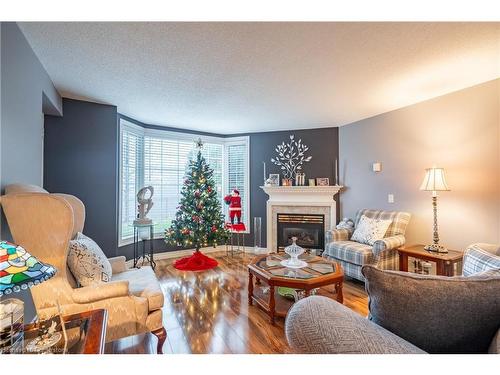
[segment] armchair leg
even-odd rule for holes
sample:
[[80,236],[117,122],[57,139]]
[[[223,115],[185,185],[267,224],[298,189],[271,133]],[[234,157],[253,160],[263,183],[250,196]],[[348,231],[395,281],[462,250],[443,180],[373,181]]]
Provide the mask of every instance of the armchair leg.
[[167,333],[164,327],[163,327],[159,329],[151,332],[158,338],[157,349],[157,354],[163,354],[163,346],[167,337]]

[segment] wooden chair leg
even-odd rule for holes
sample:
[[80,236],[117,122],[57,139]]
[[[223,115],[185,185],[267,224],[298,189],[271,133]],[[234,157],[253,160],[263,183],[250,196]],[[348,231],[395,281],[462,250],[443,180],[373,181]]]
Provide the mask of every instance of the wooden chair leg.
[[151,332],[158,338],[157,349],[157,354],[163,354],[163,346],[167,337],[167,333],[164,327],[163,327],[159,329]]

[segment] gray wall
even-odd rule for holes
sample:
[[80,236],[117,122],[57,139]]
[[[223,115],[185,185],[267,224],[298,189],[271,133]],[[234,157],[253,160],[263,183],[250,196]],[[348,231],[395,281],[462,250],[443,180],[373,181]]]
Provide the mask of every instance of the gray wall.
[[[17,182],[42,185],[43,135],[43,114],[47,113],[61,115],[62,111],[61,99],[49,77],[28,43],[23,34],[15,23],[1,23],[1,111],[0,134],[0,177],[2,194],[6,185]],[[20,292],[15,297],[25,300],[25,319],[30,320],[34,317],[34,309],[29,292]],[[2,214],[0,239],[11,239],[5,219]]]
[[64,117],[45,116],[44,188],[51,192],[60,192],[74,195],[81,199],[86,207],[86,217],[84,231],[99,244],[109,258],[117,255],[117,217],[118,187],[117,183],[118,169],[118,137],[117,110],[115,106],[106,105],[64,98],[63,103]]
[[[306,184],[308,178],[327,177],[330,179],[330,184],[334,184],[334,162],[339,156],[338,142],[339,138],[338,128],[309,129],[307,130],[271,132],[250,134],[250,182],[251,186],[250,197],[250,212],[251,216],[250,225],[253,233],[253,217],[262,217],[262,236],[263,246],[266,246],[266,204],[268,197],[260,187],[263,185],[263,166],[262,161],[266,162],[266,174],[280,173],[279,167],[271,163],[271,158],[276,156],[275,146],[283,141],[287,142],[290,134],[294,134],[296,139],[302,139],[303,143],[309,146],[308,153],[312,156],[312,160],[304,165],[304,172],[306,175]],[[253,234],[246,235],[246,244],[253,245]],[[337,204],[337,218],[339,215],[339,207]]]
[[[432,239],[432,218],[431,193],[418,190],[427,168],[436,165],[445,168],[447,181],[452,191],[439,193],[439,226],[441,242],[451,248],[462,249],[472,242],[500,242],[500,106],[500,80],[495,80],[414,105],[341,127],[339,137],[341,161],[341,181],[347,188],[341,196],[343,216],[353,217],[358,208],[375,208],[409,211],[413,216],[407,234],[408,243],[429,243]],[[381,161],[383,169],[381,173],[371,172],[371,163]],[[387,196],[390,192],[395,195],[395,204],[387,203]]]
[[[65,192],[79,197],[86,205],[87,217],[84,231],[98,242],[107,256],[125,255],[129,260],[133,255],[133,245],[117,246],[118,201],[117,160],[119,141],[118,117],[123,117],[139,125],[150,128],[159,128],[122,116],[117,116],[115,107],[75,100],[63,99],[64,117],[46,116],[45,130],[44,187],[51,192]],[[279,173],[278,167],[271,164],[270,158],[275,154],[274,149],[277,144],[287,140],[290,134],[294,134],[310,147],[312,161],[306,165],[304,170],[308,177],[329,177],[333,182],[333,162],[338,156],[338,129],[334,128],[250,134],[250,199],[251,225],[255,216],[262,217],[262,228],[266,225],[265,211],[267,196],[260,188],[263,183],[263,171],[262,161],[266,161],[268,173]],[[166,245],[162,239],[154,241],[155,252],[173,251],[179,248]],[[253,233],[245,238],[247,245],[253,245]],[[171,131],[181,131],[174,128],[162,128]],[[265,244],[265,233],[263,229],[263,239]],[[210,135],[218,134],[202,133]],[[200,132],[190,132],[196,134]]]

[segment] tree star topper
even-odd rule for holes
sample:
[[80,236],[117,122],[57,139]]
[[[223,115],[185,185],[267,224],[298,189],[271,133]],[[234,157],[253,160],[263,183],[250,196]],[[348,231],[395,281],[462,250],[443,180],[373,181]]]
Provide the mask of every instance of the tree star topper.
[[196,148],[201,150],[202,149],[204,144],[201,138],[198,138],[195,142],[195,144]]

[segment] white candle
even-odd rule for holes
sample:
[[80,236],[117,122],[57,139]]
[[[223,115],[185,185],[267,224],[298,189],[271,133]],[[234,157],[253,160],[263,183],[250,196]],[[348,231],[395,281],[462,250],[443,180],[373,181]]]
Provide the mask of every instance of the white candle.
[[264,182],[265,184],[266,178],[266,164],[267,163],[263,162],[263,170]]
[[335,185],[338,185],[338,159],[336,159],[335,162]]

